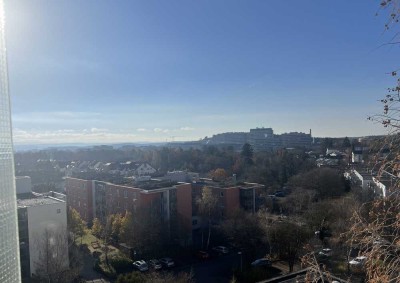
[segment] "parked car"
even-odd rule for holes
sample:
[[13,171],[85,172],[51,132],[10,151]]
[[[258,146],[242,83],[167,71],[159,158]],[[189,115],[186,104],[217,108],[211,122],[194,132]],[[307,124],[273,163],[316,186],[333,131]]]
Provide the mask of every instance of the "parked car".
[[272,264],[270,260],[265,258],[261,258],[256,260],[251,263],[252,266],[270,266]]
[[286,195],[284,191],[276,191],[275,194],[276,197],[285,197]]
[[162,258],[158,261],[160,261],[162,265],[163,266],[167,268],[171,268],[171,267],[175,266],[175,265],[174,261],[170,258],[166,257],[167,258]]
[[200,259],[208,259],[210,256],[208,252],[200,250],[201,251],[197,251],[196,253],[196,257]]
[[227,247],[223,246],[217,246],[212,248],[213,251],[218,253],[219,254],[227,254],[229,253],[229,249]]
[[325,248],[321,250],[318,254],[319,256],[324,257],[328,257],[332,256],[332,249],[328,248]]
[[390,245],[390,242],[387,240],[382,238],[378,238],[374,240],[373,243],[374,246],[386,246]]
[[148,264],[143,260],[138,260],[140,261],[135,261],[133,264],[134,268],[135,268],[140,271],[143,272],[148,271]]
[[155,270],[158,270],[162,268],[162,265],[160,261],[156,259],[153,259],[148,262],[148,263],[151,268]]
[[364,256],[359,256],[350,261],[349,262],[350,269],[357,270],[359,270],[364,267],[366,259],[368,259]]

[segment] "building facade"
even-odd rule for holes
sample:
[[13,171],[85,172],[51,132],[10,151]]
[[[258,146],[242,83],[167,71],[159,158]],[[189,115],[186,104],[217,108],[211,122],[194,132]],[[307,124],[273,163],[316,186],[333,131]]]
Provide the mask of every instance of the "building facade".
[[311,129],[309,134],[297,132],[284,133],[279,136],[281,141],[282,147],[304,148],[308,148],[311,146],[312,142]]
[[[88,223],[92,222],[94,218],[99,218],[104,224],[108,215],[118,213],[123,214],[127,211],[131,212],[134,217],[140,217],[149,212],[157,216],[162,224],[179,223],[181,231],[185,233],[189,239],[200,229],[203,223],[197,202],[202,195],[203,187],[209,187],[217,200],[217,206],[214,219],[216,224],[220,220],[233,214],[236,210],[241,209],[254,214],[261,206],[265,204],[264,185],[253,183],[238,183],[234,180],[230,182],[218,182],[204,178],[197,178],[189,183],[179,183],[162,180],[152,181],[141,184],[120,185],[102,181],[77,179],[68,177],[66,181],[66,189],[68,206],[75,208]],[[92,193],[92,198],[85,197]],[[83,217],[90,215],[91,219]],[[185,243],[193,242],[190,240]]]
[[32,188],[31,179],[29,176],[17,176],[15,177],[16,187],[16,191],[17,195],[22,194],[27,194],[32,192]]
[[33,275],[42,272],[49,274],[57,272],[62,272],[69,269],[68,242],[67,221],[67,209],[65,199],[65,195],[51,192],[47,195],[37,194],[33,193],[30,198],[18,199],[18,208],[19,240],[21,252],[21,268],[22,278],[29,278]]
[[300,132],[294,132],[279,134],[274,134],[273,128],[266,128],[262,127],[252,129],[248,132],[232,132],[222,133],[214,135],[210,138],[206,138],[203,140],[206,144],[217,145],[227,145],[232,146],[237,149],[240,149],[245,143],[249,143],[253,147],[254,151],[269,151],[281,148],[310,148],[313,143],[313,139],[310,130],[309,134]]
[[6,56],[4,19],[4,5],[2,0],[0,0],[0,240],[0,282],[6,283],[11,282],[21,282],[20,269],[19,250],[17,216],[17,207],[15,186],[14,173],[11,118],[10,101],[8,90],[8,80]]

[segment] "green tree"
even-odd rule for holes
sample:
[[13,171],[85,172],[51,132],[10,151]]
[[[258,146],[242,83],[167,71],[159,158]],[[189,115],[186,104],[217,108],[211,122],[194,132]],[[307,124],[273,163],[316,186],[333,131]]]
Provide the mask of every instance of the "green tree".
[[67,217],[68,229],[74,236],[74,240],[73,238],[74,242],[77,236],[81,238],[81,244],[82,242],[82,238],[86,233],[86,226],[84,222],[80,216],[79,212],[73,208],[69,207]]
[[207,250],[209,247],[211,235],[211,227],[212,217],[215,212],[217,207],[218,199],[213,193],[211,188],[210,188],[206,186],[202,188],[202,192],[201,197],[197,200],[198,208],[199,206],[199,211],[204,221],[205,220],[206,220],[208,229],[208,232],[206,248]]
[[124,217],[122,218],[120,230],[119,240],[132,246],[134,241],[134,221],[132,213],[128,211],[126,211]]
[[225,181],[228,176],[227,172],[222,168],[218,168],[210,172],[210,176],[211,176],[213,180],[220,181]]
[[333,139],[329,138],[324,138],[321,144],[321,150],[323,154],[325,154],[327,149],[332,148],[333,146]]
[[109,265],[108,249],[108,245],[112,239],[112,232],[113,232],[112,228],[115,216],[115,215],[112,214],[107,217],[105,225],[103,229],[102,237],[105,245],[105,250],[104,248],[106,264]]
[[112,240],[116,243],[119,243],[119,239],[122,223],[123,218],[122,218],[121,214],[115,214],[113,220],[112,218],[111,231],[111,236]]
[[97,237],[101,237],[101,236],[103,232],[103,228],[104,230],[103,226],[98,218],[95,218],[93,222],[92,229],[91,227],[92,234],[96,236]]
[[349,148],[351,147],[351,143],[348,137],[345,137],[343,140],[342,147],[345,148]]
[[253,160],[252,160],[254,153],[252,146],[249,143],[245,143],[242,148],[241,155],[244,160],[246,164],[251,165],[253,164]]

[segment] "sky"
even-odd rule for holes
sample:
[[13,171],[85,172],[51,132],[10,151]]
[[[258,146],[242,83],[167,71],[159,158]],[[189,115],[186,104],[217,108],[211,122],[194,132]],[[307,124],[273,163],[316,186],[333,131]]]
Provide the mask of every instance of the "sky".
[[115,0],[57,0],[5,0],[6,30],[10,92],[12,100],[14,143],[19,144],[153,142],[196,140],[222,132],[245,131],[257,127],[272,127],[277,134],[296,131],[307,132],[311,129],[314,137],[334,137],[376,135],[385,133],[382,126],[366,121],[369,115],[381,112],[380,100],[394,81],[387,73],[398,67],[393,59],[398,53],[397,48],[381,45],[390,40],[394,33],[383,31],[387,16],[379,10],[378,0],[304,0],[273,1],[269,0],[167,0]]

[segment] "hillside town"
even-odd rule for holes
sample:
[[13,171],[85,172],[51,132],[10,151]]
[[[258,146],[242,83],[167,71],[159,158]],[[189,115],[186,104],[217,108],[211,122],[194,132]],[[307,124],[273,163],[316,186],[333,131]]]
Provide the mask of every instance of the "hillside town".
[[[54,149],[16,153],[16,179],[22,274],[27,282],[32,278],[65,272],[72,277],[128,282],[127,272],[134,272],[135,268],[145,277],[148,269],[162,270],[175,276],[180,272],[194,271],[194,278],[205,280],[201,271],[204,267],[213,270],[228,280],[233,276],[239,280],[255,282],[281,276],[285,278],[294,274],[299,278],[306,273],[301,259],[312,254],[316,261],[325,264],[327,272],[345,282],[362,282],[362,263],[353,263],[361,249],[349,241],[348,228],[351,224],[352,207],[368,201],[386,198],[394,193],[391,189],[400,177],[393,172],[379,172],[370,161],[387,159],[391,151],[382,145],[383,137],[318,139],[318,143],[301,144],[271,149],[269,135],[264,135],[266,147],[259,138],[256,151],[250,143],[244,143],[239,151],[227,141],[206,145],[201,149],[182,150],[174,145],[146,148],[101,146],[85,149],[70,150]],[[50,228],[46,237],[57,238],[57,253],[49,266],[43,266],[45,257],[36,248],[44,243],[43,236],[38,237],[38,229],[42,229],[41,222]],[[87,155],[85,161],[73,157]],[[203,159],[213,166],[203,167]],[[290,250],[285,249],[288,242],[293,245]],[[140,160],[130,159],[134,156],[141,156]],[[211,279],[216,273],[208,273]],[[171,264],[163,263],[170,259]]]
[[356,1],[275,1],[85,0],[0,0],[0,283],[400,283],[400,70],[396,64],[399,42],[400,0]]

